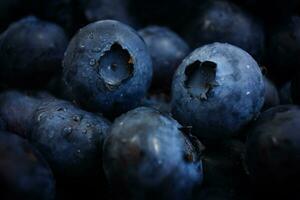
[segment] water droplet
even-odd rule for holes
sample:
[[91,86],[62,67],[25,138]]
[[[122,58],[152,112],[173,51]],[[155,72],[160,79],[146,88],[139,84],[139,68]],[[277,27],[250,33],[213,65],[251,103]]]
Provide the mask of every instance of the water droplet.
[[86,47],[82,44],[80,44],[79,47],[80,49],[84,49]]
[[85,128],[82,132],[83,134],[87,134],[87,130]]
[[92,125],[88,123],[87,123],[86,127],[90,127]]
[[122,122],[118,123],[121,125],[119,126],[123,126],[124,123]]
[[250,95],[251,92],[248,91],[246,94],[246,95]]
[[94,39],[94,34],[92,33],[90,33],[88,37],[90,38],[88,39]]
[[78,115],[74,116],[73,115],[73,120],[77,122],[81,120],[80,116],[76,116]]
[[71,134],[72,132],[72,127],[67,127],[65,128],[64,129],[64,134],[67,135]]
[[92,52],[93,52],[97,53],[101,51],[101,48],[97,47],[93,49]]
[[79,149],[76,151],[79,153],[82,151]]
[[246,65],[246,68],[250,69],[250,65]]
[[42,114],[39,114],[37,118],[37,121],[40,121],[42,117]]
[[97,62],[96,59],[91,59],[89,64],[92,66],[96,65]]

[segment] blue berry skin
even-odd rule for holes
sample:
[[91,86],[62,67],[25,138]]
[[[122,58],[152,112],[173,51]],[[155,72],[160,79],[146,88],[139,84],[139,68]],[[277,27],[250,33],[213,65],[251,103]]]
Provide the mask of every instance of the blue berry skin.
[[15,133],[25,138],[28,138],[28,133],[32,126],[32,118],[35,111],[38,107],[41,102],[38,98],[32,97],[18,91],[13,90],[11,91],[7,91],[0,94],[0,114],[1,118],[5,123],[7,131]]
[[187,199],[193,190],[202,183],[203,176],[201,156],[202,147],[200,142],[194,137],[186,133],[186,136],[182,131],[186,130],[182,126],[168,115],[163,115],[158,111],[151,108],[141,107],[127,113],[116,119],[110,130],[109,136],[105,139],[103,157],[104,170],[117,199]]
[[256,19],[230,1],[216,0],[210,0],[203,3],[197,11],[197,14],[186,29],[186,39],[191,46],[196,48],[200,46],[215,42],[229,43],[243,49],[253,56],[255,59],[260,60],[262,59],[265,47],[265,35],[263,27]]
[[21,199],[36,200],[54,200],[55,196],[55,181],[52,173],[50,169],[47,164],[38,152],[24,139],[18,136],[8,132],[0,132],[0,187],[1,185],[0,198],[2,200],[17,200]]
[[79,178],[83,178],[97,175],[101,170],[101,159],[98,159],[101,155],[104,138],[107,136],[107,130],[110,124],[107,120],[102,117],[79,109],[69,102],[55,99],[47,99],[42,102],[36,111],[33,117],[33,125],[29,135],[29,139],[34,146],[40,151],[53,169],[56,174],[64,177]]
[[188,56],[187,56],[179,67],[173,79],[172,92],[172,111],[174,118],[184,125],[193,127],[193,133],[200,138],[207,139],[219,139],[231,137],[237,134],[240,129],[254,118],[260,111],[263,105],[265,92],[263,78],[261,71],[254,59],[246,52],[239,48],[229,44],[217,43],[213,43],[197,49]]
[[144,42],[133,29],[117,21],[109,20],[94,22],[80,30],[74,37],[69,45],[63,62],[64,68],[64,81],[74,97],[77,103],[89,110],[101,112],[108,116],[118,115],[133,108],[138,106],[141,100],[146,94],[152,78],[152,64],[150,56],[146,46]]
[[144,40],[148,47],[150,52],[153,63],[153,76],[152,87],[156,89],[160,90],[164,89],[166,91],[170,91],[171,84],[174,73],[179,65],[186,56],[190,53],[190,49],[186,42],[175,33],[171,30],[165,27],[157,26],[149,26],[140,30],[139,33]]
[[299,192],[299,184],[294,184],[300,179],[300,156],[299,158],[300,150],[300,136],[299,132],[300,120],[300,110],[299,106],[291,105],[284,105],[272,108],[263,113],[251,127],[248,132],[246,160],[247,167],[252,178],[255,184],[258,188],[270,189],[271,193],[275,193],[274,188],[279,188],[280,190],[275,192],[280,192],[295,189]]
[[64,55],[68,40],[62,28],[55,24],[40,20],[36,17],[30,16],[11,24],[1,36],[0,41],[0,62],[1,66],[0,73],[0,79],[2,84],[15,87],[38,88],[47,84],[49,80],[61,70],[61,61]]

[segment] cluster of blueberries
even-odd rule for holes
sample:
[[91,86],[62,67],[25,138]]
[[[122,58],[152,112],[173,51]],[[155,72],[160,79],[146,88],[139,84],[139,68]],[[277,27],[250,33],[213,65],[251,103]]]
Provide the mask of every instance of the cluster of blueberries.
[[26,0],[0,0],[0,200],[65,200],[70,199],[171,200],[215,200],[300,199],[300,106],[300,40],[300,0],[280,0],[272,2],[265,0]]

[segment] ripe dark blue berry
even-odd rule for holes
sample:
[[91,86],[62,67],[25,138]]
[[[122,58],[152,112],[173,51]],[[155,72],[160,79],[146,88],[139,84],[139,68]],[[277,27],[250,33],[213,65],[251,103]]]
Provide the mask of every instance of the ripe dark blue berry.
[[300,150],[300,136],[299,131],[300,121],[300,109],[298,106],[288,105],[271,108],[262,114],[252,126],[248,133],[246,161],[247,167],[252,178],[257,187],[267,189],[275,193],[279,193],[285,191],[295,189],[299,192],[299,185],[295,183],[300,179],[300,156],[299,158]]
[[17,200],[21,199],[38,200],[54,200],[55,196],[55,181],[51,171],[47,164],[37,151],[25,140],[14,134],[6,132],[0,132],[0,184],[1,188],[0,193],[0,200]]
[[254,118],[259,112],[262,107],[264,100],[264,84],[262,74],[256,62],[248,53],[237,47],[228,44],[214,43],[197,49],[184,59],[174,76],[172,90],[172,111],[174,118],[184,125],[193,127],[193,133],[201,138],[210,139],[220,139],[234,136],[240,129]]
[[69,88],[76,101],[81,105],[90,110],[101,112],[109,116],[120,114],[133,108],[139,105],[141,99],[145,96],[152,77],[152,63],[146,45],[133,29],[119,22],[110,20],[105,20],[90,24],[79,31],[72,40],[66,52],[64,60],[64,78],[67,88]]
[[203,179],[201,155],[202,146],[200,142],[195,138],[189,135],[187,131],[173,119],[169,116],[163,115],[159,112],[151,108],[140,107],[127,113],[116,119],[105,142],[103,152],[105,173],[111,185],[115,195],[119,199],[187,199],[193,190],[197,188]]
[[1,66],[0,73],[0,82],[5,85],[17,87],[27,87],[36,88],[44,85],[56,74],[61,70],[61,64],[64,53],[67,46],[67,38],[62,28],[55,24],[40,20],[34,17],[27,17],[10,25],[6,31],[0,36],[0,62]]
[[184,40],[179,37],[176,33],[165,27],[154,26],[150,26],[140,30],[139,33],[144,40],[148,47],[152,58],[153,64],[153,73],[152,87],[157,90],[162,90],[169,91],[171,86],[171,82],[175,71],[181,62],[186,56],[190,51],[189,47]]

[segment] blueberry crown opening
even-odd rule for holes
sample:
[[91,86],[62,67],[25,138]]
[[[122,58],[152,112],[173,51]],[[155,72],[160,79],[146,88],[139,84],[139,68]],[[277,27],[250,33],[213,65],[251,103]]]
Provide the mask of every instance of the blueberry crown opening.
[[125,81],[131,78],[133,74],[134,66],[133,60],[128,50],[124,49],[123,49],[121,45],[117,43],[114,43],[110,48],[110,49],[103,54],[99,60],[98,71],[99,75],[101,76],[104,81],[105,84],[108,89],[113,90],[117,88],[119,86]]
[[198,98],[202,100],[207,100],[208,96],[208,94],[211,90],[212,89],[218,85],[216,81],[216,78],[217,64],[213,62],[209,61],[203,61],[205,62],[198,61],[196,61],[186,67],[185,72],[186,77],[185,86],[188,90],[191,95]]

